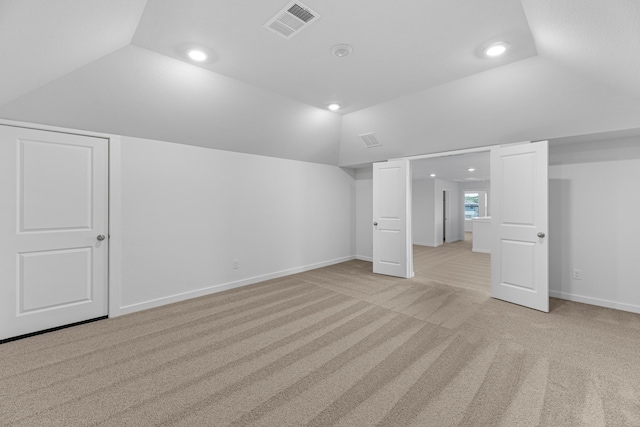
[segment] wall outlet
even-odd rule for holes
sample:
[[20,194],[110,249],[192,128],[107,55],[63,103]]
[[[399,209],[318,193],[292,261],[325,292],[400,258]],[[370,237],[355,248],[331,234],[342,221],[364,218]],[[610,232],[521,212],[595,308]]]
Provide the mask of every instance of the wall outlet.
[[233,269],[238,269],[239,267],[239,261],[238,259],[234,259],[233,262]]
[[575,280],[582,280],[582,271],[579,269],[575,268],[573,269],[572,278]]

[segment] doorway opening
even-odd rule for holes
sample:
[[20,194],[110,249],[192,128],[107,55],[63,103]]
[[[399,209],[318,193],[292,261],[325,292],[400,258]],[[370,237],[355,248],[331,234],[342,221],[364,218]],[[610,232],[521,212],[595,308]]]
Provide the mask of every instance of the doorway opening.
[[[490,150],[465,154],[452,153],[411,161],[412,181],[412,228],[414,263],[415,274],[421,277],[429,278],[458,287],[472,288],[488,295],[490,291],[491,277],[490,273],[491,265],[490,254],[473,254],[472,236],[467,226],[468,207],[465,198],[465,194],[472,191],[478,196],[479,192],[489,193],[490,179]],[[433,230],[433,239],[429,235],[429,230]],[[475,212],[480,213],[476,203]]]
[[444,191],[442,192],[443,196],[443,210],[442,214],[443,218],[443,230],[442,232],[443,236],[443,240],[442,238],[443,243],[446,242],[447,232],[446,234],[447,214],[447,193],[448,192]]
[[[537,141],[435,154],[397,159],[373,164],[373,204],[374,228],[381,219],[387,219],[383,213],[387,211],[394,226],[392,231],[390,227],[374,229],[374,254],[373,261],[374,273],[387,274],[375,270],[385,263],[382,257],[383,251],[393,247],[387,254],[397,254],[392,258],[398,273],[389,275],[407,278],[414,277],[413,263],[412,210],[415,193],[412,189],[412,169],[415,161],[489,151],[490,156],[493,202],[492,217],[488,225],[491,244],[491,297],[543,311],[548,313],[548,245],[546,237],[548,225],[548,141]],[[376,239],[382,234],[393,235],[392,246],[376,245]],[[433,194],[441,204],[440,193],[444,188],[436,187],[434,181]],[[462,205],[458,212],[463,213],[464,198],[456,195]],[[460,220],[454,223],[463,225],[464,215],[460,215]],[[456,230],[459,237],[464,228],[460,227]],[[471,173],[477,169],[471,167],[466,170]],[[452,230],[447,229],[446,233],[450,237]],[[435,172],[428,177],[437,177]]]
[[[471,221],[466,218],[469,214],[465,201],[465,193],[472,192],[489,195],[490,189],[490,151],[486,151],[462,154],[455,152],[442,154],[424,159],[411,160],[412,182],[412,235],[414,243],[421,246],[437,247],[446,243],[452,243],[465,240],[467,232],[471,232]],[[483,212],[488,202],[488,196],[484,201]],[[477,213],[481,211],[474,207]]]

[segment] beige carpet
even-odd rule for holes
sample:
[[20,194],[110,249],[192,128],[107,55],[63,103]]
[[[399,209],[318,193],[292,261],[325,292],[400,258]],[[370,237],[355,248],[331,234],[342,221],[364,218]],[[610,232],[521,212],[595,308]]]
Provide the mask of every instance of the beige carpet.
[[436,249],[416,247],[416,277],[409,281],[371,274],[371,263],[354,261],[155,309],[0,345],[0,425],[217,426],[298,426],[640,426],[640,315],[552,299],[551,313],[545,314],[488,298],[488,255],[471,253],[466,241]]

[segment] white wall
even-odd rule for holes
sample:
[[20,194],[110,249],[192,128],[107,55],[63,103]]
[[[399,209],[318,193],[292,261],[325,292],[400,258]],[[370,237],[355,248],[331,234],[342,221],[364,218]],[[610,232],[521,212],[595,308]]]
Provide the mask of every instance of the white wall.
[[[640,281],[638,274],[640,231],[640,200],[637,189],[640,178],[640,137],[632,141],[605,141],[583,145],[576,144],[550,148],[550,183],[550,292],[552,296],[640,313]],[[575,267],[582,271],[582,280],[572,280],[572,272]]]
[[[120,210],[115,217],[120,229],[111,231],[121,249],[119,276],[112,278],[118,307],[111,315],[123,314],[221,290],[351,259],[355,252],[355,181],[353,176],[339,167],[216,150],[158,141],[123,137],[121,145],[114,150],[112,162],[120,168],[120,175],[114,178],[118,188],[113,189]],[[233,259],[239,259],[239,269],[233,269]]]
[[372,226],[373,220],[373,190],[372,167],[356,169],[356,218],[355,222],[356,236],[356,257],[361,260],[372,261],[373,257],[373,230]]
[[419,245],[432,247],[437,246],[435,242],[435,203],[434,198],[435,184],[433,179],[418,179],[412,181],[412,227],[413,243]]

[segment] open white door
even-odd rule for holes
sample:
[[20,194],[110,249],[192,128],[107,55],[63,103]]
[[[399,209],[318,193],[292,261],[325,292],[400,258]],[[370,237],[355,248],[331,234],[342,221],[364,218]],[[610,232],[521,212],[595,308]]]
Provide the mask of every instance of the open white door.
[[406,278],[413,277],[413,261],[411,239],[411,224],[409,216],[411,212],[410,199],[410,188],[411,184],[410,165],[409,160],[395,160],[391,161],[373,164],[373,272],[375,273]]
[[491,292],[492,297],[546,312],[549,312],[548,281],[548,239],[546,235],[548,231],[548,141],[493,148],[491,152],[492,232],[491,273],[492,277]]
[[108,141],[105,139],[5,126],[0,126],[0,340],[100,317],[107,315],[108,195]]

